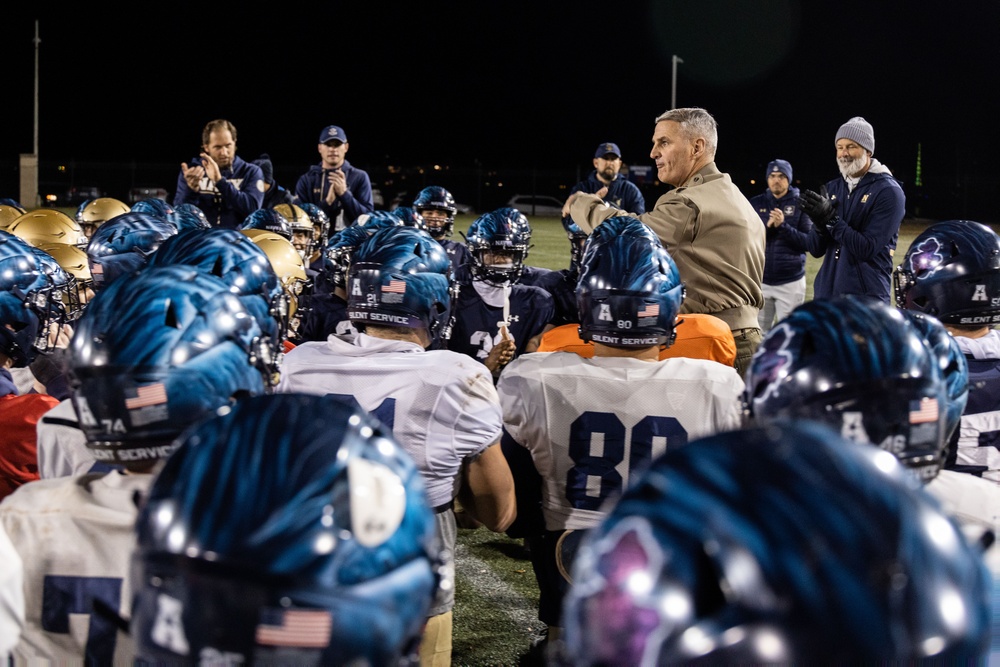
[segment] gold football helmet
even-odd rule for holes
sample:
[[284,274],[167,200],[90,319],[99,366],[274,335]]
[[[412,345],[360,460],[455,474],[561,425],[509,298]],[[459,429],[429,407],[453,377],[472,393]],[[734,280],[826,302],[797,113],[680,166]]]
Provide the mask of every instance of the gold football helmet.
[[60,243],[47,242],[35,246],[50,255],[64,271],[75,279],[65,295],[61,297],[67,312],[67,319],[71,321],[80,317],[86,304],[94,294],[92,277],[86,252],[82,249],[76,246]]
[[130,207],[122,201],[108,197],[103,197],[84,202],[77,211],[75,217],[88,239],[92,236],[94,232],[100,225],[114,217],[130,211]]
[[7,231],[36,247],[44,243],[57,243],[71,245],[85,249],[89,241],[78,222],[64,213],[54,209],[41,208],[23,214],[10,223]]
[[257,229],[239,230],[251,239],[267,256],[273,269],[278,277],[288,298],[288,306],[289,326],[292,333],[297,331],[299,320],[297,316],[299,296],[309,287],[309,280],[306,272],[305,261],[290,241],[275,233]]
[[10,224],[17,218],[26,213],[26,211],[15,206],[4,204],[0,204],[0,231],[7,231]]
[[315,233],[314,224],[304,209],[294,204],[280,204],[273,208],[283,215],[288,221],[292,231],[292,244],[304,260],[308,261],[312,254],[315,246]]

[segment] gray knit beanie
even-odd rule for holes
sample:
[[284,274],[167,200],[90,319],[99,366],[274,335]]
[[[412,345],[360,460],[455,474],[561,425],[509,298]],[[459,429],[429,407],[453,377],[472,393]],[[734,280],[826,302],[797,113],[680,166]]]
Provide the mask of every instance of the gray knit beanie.
[[852,118],[841,126],[838,131],[835,138],[835,142],[843,137],[854,141],[873,155],[875,146],[873,126],[862,117],[858,116]]

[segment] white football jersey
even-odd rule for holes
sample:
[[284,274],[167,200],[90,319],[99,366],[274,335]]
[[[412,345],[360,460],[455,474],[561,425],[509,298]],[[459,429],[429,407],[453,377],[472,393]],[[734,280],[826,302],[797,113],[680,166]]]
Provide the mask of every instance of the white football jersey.
[[606,502],[615,500],[649,462],[671,447],[741,425],[741,394],[745,385],[734,368],[708,360],[675,358],[652,362],[628,358],[596,357],[588,360],[570,352],[530,353],[513,360],[502,372],[498,385],[506,430],[515,441],[529,450],[543,482],[543,512],[548,530],[585,529],[595,526],[607,512]]
[[[946,470],[941,470],[938,475],[922,488],[937,499],[946,513],[956,520],[970,540],[979,540],[987,530],[992,531],[994,535],[1000,536],[1000,486],[991,481],[965,473]],[[994,578],[1000,582],[1000,542],[994,542],[984,556]]]
[[136,495],[145,495],[153,479],[152,475],[127,475],[113,471],[105,475],[89,475],[35,481],[20,487],[0,504],[0,521],[18,552],[24,566],[25,628],[12,656],[17,664],[36,664],[46,660],[56,664],[130,664],[134,653],[133,642],[105,616],[94,613],[94,599],[99,600],[125,618],[129,617],[131,601],[129,566],[135,543],[134,526],[137,514]]
[[500,405],[490,371],[481,363],[465,355],[446,350],[425,350],[415,343],[382,339],[360,334],[356,336],[330,336],[327,341],[303,343],[287,353],[283,360],[278,392],[336,395],[356,404],[391,429],[395,438],[412,457],[424,477],[430,504],[436,508],[453,500],[462,462],[498,441],[502,430]]
[[1,523],[0,525],[0,664],[6,664],[6,659],[19,640],[24,624],[23,565],[21,559],[7,535]]
[[78,425],[78,419],[71,399],[65,399],[45,413],[36,425],[38,466],[40,478],[44,479],[85,474],[90,471],[96,460],[87,445],[85,435]]

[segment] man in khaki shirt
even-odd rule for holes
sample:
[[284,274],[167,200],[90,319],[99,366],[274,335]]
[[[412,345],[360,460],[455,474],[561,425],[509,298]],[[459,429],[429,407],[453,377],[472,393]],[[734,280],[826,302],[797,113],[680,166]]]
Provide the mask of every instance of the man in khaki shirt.
[[[708,112],[698,107],[668,110],[656,118],[650,156],[654,159],[659,180],[675,187],[658,199],[652,211],[636,216],[657,234],[675,262],[688,293],[680,312],[707,313],[724,320],[732,331],[737,344],[737,357],[734,366],[742,377],[761,339],[757,315],[763,304],[762,283],[765,248],[765,231],[753,207],[727,174],[720,172],[714,162],[717,145],[717,123]],[[592,194],[575,193],[568,201],[572,218],[588,233],[607,218],[626,213],[604,203],[600,192]]]

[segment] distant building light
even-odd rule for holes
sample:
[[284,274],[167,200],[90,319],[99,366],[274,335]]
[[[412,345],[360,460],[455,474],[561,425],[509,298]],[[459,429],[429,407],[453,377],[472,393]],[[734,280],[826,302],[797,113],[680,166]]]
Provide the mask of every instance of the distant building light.
[[441,170],[441,166],[436,164],[432,167],[435,171],[439,171]]

